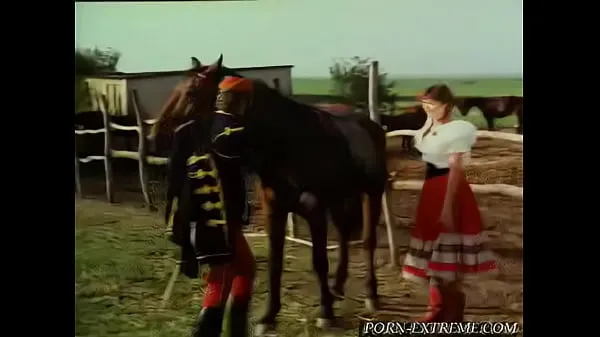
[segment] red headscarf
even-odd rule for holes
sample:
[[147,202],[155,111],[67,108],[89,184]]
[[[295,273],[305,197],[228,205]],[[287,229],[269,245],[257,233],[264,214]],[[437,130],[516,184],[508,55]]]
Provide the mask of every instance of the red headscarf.
[[219,84],[219,88],[221,91],[244,92],[248,92],[252,90],[252,81],[248,79],[232,76],[226,76]]

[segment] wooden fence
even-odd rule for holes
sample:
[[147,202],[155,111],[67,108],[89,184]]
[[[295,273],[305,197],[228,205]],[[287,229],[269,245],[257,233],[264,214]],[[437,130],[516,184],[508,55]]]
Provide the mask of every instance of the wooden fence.
[[[140,184],[145,201],[150,209],[156,209],[149,192],[148,171],[148,165],[167,165],[168,158],[152,156],[148,155],[148,142],[147,127],[152,125],[157,121],[153,119],[144,120],[139,109],[137,92],[133,89],[132,94],[132,101],[137,124],[136,126],[127,126],[121,125],[111,122],[111,116],[107,113],[106,104],[106,96],[100,102],[103,119],[104,128],[93,130],[75,130],[75,142],[77,142],[77,136],[102,133],[104,134],[104,155],[94,155],[83,158],[79,158],[75,152],[75,176],[76,192],[78,196],[82,197],[82,191],[79,167],[80,163],[88,163],[92,161],[99,160],[104,161],[106,192],[107,200],[112,203],[114,199],[112,162],[112,158],[124,158],[137,160],[139,173]],[[111,130],[132,131],[138,132],[138,151],[126,151],[116,150],[112,148]]]
[[[106,111],[106,99],[100,103],[105,128],[94,130],[75,130],[75,136],[104,133],[104,155],[94,155],[79,159],[75,153],[75,173],[76,191],[78,196],[82,195],[79,167],[79,163],[88,163],[95,160],[104,160],[106,195],[108,202],[114,202],[112,164],[112,158],[126,158],[138,161],[138,167],[140,183],[145,202],[150,209],[155,210],[155,204],[149,193],[148,165],[167,165],[168,158],[148,155],[147,150],[148,146],[147,127],[153,125],[157,120],[143,120],[140,111],[137,98],[137,92],[133,90],[132,99],[137,126],[125,126],[111,122],[110,117]],[[124,151],[112,149],[111,144],[111,130],[136,131],[139,136],[138,151]],[[523,197],[523,187],[501,184],[488,184],[486,185],[471,185],[475,193],[497,193],[519,198]],[[369,105],[368,110],[371,118],[379,123],[379,115],[376,90],[377,84],[378,65],[376,61],[371,65],[369,80]],[[395,245],[392,240],[391,225],[391,219],[386,194],[382,201],[383,214],[387,230],[392,264],[396,264]],[[478,137],[503,139],[523,143],[523,135],[486,131],[477,131]],[[396,190],[405,189],[413,190],[421,187],[424,182],[415,180],[403,181],[396,180],[391,184],[391,188]],[[288,218],[289,234],[286,238],[292,241],[310,246],[312,242],[294,237],[294,225],[291,213]],[[413,130],[396,130],[387,133],[387,137],[412,136],[417,132]],[[331,245],[327,249],[336,249],[338,245]],[[264,233],[252,235],[261,237]]]

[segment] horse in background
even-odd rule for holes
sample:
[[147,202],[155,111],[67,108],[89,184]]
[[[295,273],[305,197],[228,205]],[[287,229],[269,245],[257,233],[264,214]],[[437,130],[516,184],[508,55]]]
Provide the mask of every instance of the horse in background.
[[[427,115],[421,105],[416,105],[404,108],[403,109],[404,113],[399,115],[380,115],[381,124],[387,132],[398,130],[419,130],[425,123],[427,119]],[[413,152],[412,136],[402,136],[402,148]]]
[[489,131],[495,131],[495,127],[494,122],[496,118],[502,118],[514,114],[517,116],[518,123],[517,128],[517,134],[523,134],[523,97],[517,96],[478,97],[463,96],[465,97],[457,97],[455,100],[455,105],[462,115],[466,116],[473,107],[477,107],[482,113],[486,121]]
[[[275,328],[275,319],[281,307],[281,282],[287,213],[292,212],[305,218],[308,222],[312,238],[313,267],[320,284],[321,308],[317,326],[328,327],[334,319],[333,306],[334,297],[343,298],[348,269],[348,243],[353,229],[363,227],[363,246],[367,271],[365,305],[369,311],[376,311],[378,298],[374,262],[374,253],[376,246],[376,229],[380,216],[382,198],[388,176],[386,165],[386,143],[385,130],[365,116],[345,116],[335,115],[296,101],[284,96],[261,81],[254,80],[252,98],[240,119],[244,126],[247,140],[250,168],[259,174],[263,188],[269,192],[266,201],[269,217],[269,298],[266,312],[259,321],[258,330],[263,332]],[[340,238],[339,261],[332,290],[328,286],[327,229],[326,211],[330,213]],[[212,82],[211,94],[215,92],[220,79],[227,75],[227,68],[219,69],[212,68],[202,72],[205,82]]]

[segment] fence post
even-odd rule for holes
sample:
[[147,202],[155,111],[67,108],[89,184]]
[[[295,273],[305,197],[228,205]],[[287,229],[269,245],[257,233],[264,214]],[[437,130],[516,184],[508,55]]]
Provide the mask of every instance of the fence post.
[[[378,61],[372,61],[369,70],[369,91],[368,95],[369,115],[372,120],[380,124],[378,93],[379,82]],[[387,184],[382,197],[382,209],[387,232],[390,255],[390,263],[393,267],[398,265],[397,260],[395,241],[393,236],[393,232],[387,194]]]
[[141,112],[138,103],[137,90],[133,89],[132,92],[132,100],[138,128],[138,133],[139,137],[138,148],[139,159],[138,164],[140,183],[145,202],[150,211],[155,211],[156,208],[150,197],[148,185],[149,181],[148,176],[148,166],[147,157],[148,153],[147,148],[147,139]]
[[112,176],[113,178],[112,169],[112,152],[111,154],[112,147],[110,133],[111,129],[110,124],[110,117],[107,110],[107,100],[106,95],[102,95],[100,101],[101,104],[100,109],[102,113],[105,130],[104,131],[104,136],[105,140],[104,145],[104,161],[105,171],[106,193],[107,199],[110,203],[114,203],[114,195],[112,185]]
[[80,198],[82,197],[82,192],[80,176],[79,161],[77,154],[77,134],[75,134],[75,143],[74,141],[75,149],[74,167],[75,179],[75,188],[77,196]]
[[378,93],[379,82],[378,61],[372,61],[369,68],[369,86],[368,99],[369,115],[372,120],[380,124],[379,108]]

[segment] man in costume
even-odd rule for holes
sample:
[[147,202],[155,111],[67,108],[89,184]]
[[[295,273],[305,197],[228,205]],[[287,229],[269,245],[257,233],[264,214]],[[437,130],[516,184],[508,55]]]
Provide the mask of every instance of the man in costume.
[[232,297],[228,329],[233,337],[243,337],[248,335],[248,313],[255,271],[255,261],[251,250],[242,233],[242,228],[248,221],[247,187],[243,167],[244,158],[242,148],[244,131],[236,118],[240,113],[248,99],[253,83],[249,80],[236,77],[226,77],[219,85],[216,112],[198,116],[177,128],[173,138],[173,148],[169,163],[166,219],[171,240],[182,248],[182,273],[191,278],[198,278],[199,265],[209,264],[203,307],[193,333],[193,337],[218,337],[221,333],[225,307],[228,297]]

